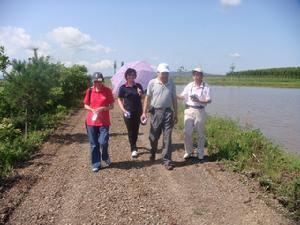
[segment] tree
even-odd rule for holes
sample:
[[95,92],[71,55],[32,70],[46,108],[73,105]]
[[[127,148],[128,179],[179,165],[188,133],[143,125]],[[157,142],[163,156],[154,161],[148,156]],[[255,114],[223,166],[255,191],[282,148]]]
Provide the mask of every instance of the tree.
[[114,75],[116,73],[117,65],[116,59],[114,62]]
[[184,66],[180,66],[177,70],[177,72],[185,72],[186,71]]
[[10,64],[9,57],[5,55],[4,48],[3,46],[0,46],[0,72],[1,72],[5,75],[7,74],[6,71],[7,66]]
[[124,64],[124,61],[121,62],[121,68]]
[[233,74],[235,69],[235,64],[233,62],[230,67],[230,74]]

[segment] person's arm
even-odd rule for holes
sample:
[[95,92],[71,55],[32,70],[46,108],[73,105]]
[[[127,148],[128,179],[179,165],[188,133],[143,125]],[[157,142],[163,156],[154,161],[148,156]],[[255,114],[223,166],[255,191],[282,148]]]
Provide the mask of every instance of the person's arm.
[[173,98],[173,102],[174,116],[174,123],[176,124],[178,121],[178,109],[177,102],[177,98],[175,98],[177,97]]
[[90,88],[88,89],[87,89],[84,100],[84,107],[85,109],[93,112],[93,113],[97,113],[95,112],[97,111],[90,106],[90,101],[92,89]]
[[94,110],[96,113],[102,112],[105,111],[112,110],[114,108],[114,104],[112,103],[110,104],[107,105],[109,106],[102,106]]
[[181,100],[185,100],[185,97],[180,95],[175,96],[177,97],[177,99]]
[[142,120],[140,121],[145,121],[143,120],[147,119],[147,114],[149,102],[150,102],[149,97],[147,94],[144,100],[143,111],[143,112],[140,119]]
[[119,105],[121,109],[124,113],[128,111],[124,108],[124,102],[123,104],[124,99],[122,98],[118,98],[117,100]]
[[174,90],[173,88],[174,93],[173,96],[172,101],[174,112],[174,123],[175,125],[178,121],[178,115],[177,117],[178,113],[177,97],[179,96],[176,96],[176,87],[174,84]]
[[84,104],[84,108],[88,110],[93,112],[94,113],[97,111],[89,106],[90,105]]

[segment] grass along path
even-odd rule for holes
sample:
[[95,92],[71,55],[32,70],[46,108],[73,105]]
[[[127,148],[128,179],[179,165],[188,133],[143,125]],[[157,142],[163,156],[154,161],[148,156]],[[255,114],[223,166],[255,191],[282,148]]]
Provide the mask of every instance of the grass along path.
[[[275,198],[290,211],[292,216],[297,220],[300,220],[300,160],[297,156],[287,153],[278,146],[269,141],[259,130],[251,130],[242,128],[235,122],[227,118],[221,118],[214,116],[208,116],[206,123],[206,147],[211,158],[224,162],[234,171],[245,174],[252,179],[256,180],[264,190],[273,194]],[[183,129],[183,118],[180,118],[179,130]],[[179,115],[183,116],[183,108],[181,104]]]

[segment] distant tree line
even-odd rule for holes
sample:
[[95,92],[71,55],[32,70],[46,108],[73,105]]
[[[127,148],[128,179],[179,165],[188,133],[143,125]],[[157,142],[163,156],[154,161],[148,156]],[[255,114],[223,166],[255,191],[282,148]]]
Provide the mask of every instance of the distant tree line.
[[232,71],[226,74],[227,76],[240,77],[250,77],[275,78],[294,79],[300,79],[300,67],[289,67],[285,68],[276,68],[262,69],[252,70],[242,71],[238,71],[234,72]]

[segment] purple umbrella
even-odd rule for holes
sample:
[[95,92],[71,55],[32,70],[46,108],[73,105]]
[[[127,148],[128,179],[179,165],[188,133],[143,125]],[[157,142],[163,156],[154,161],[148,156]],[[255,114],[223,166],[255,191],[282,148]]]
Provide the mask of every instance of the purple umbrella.
[[137,75],[136,82],[141,84],[144,90],[146,89],[149,82],[149,81],[155,77],[155,72],[152,68],[150,64],[144,61],[136,61],[134,62],[126,63],[115,73],[111,79],[113,94],[117,94],[119,89],[121,85],[125,84],[126,81],[124,75],[126,71],[128,68],[132,68],[136,70],[137,71]]

